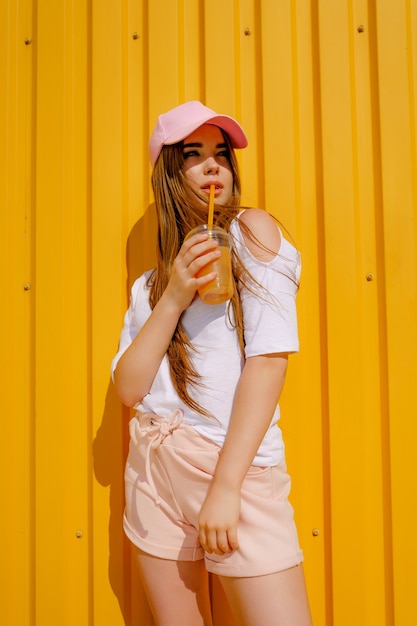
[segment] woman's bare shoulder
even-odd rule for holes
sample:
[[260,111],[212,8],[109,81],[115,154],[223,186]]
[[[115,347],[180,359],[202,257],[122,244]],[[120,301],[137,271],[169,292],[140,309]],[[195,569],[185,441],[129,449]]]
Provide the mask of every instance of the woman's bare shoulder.
[[279,229],[273,217],[263,209],[254,208],[246,210],[239,215],[239,222],[245,226],[241,230],[246,245],[253,256],[262,261],[269,261],[275,257],[278,253],[281,245],[281,237]]

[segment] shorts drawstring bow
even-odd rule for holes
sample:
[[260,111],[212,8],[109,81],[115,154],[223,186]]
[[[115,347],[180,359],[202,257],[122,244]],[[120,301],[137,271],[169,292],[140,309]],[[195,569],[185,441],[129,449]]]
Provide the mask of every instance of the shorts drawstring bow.
[[145,461],[145,467],[146,477],[152,492],[156,505],[159,505],[161,500],[159,496],[152,476],[150,456],[151,450],[157,449],[165,439],[168,436],[182,424],[183,420],[183,413],[181,409],[175,410],[170,419],[162,418],[154,414],[143,414],[143,416],[149,418],[149,425],[141,430],[148,433],[151,437],[147,447]]

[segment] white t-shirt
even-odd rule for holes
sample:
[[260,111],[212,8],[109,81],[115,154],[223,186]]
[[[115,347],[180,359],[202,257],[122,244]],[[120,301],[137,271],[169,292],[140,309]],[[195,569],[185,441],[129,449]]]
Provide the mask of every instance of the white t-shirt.
[[[181,401],[171,381],[168,358],[164,357],[149,392],[135,408],[142,412],[151,412],[168,419],[177,408],[182,409],[185,423],[191,425],[202,435],[222,447],[227,432],[236,388],[244,363],[239,344],[237,332],[228,318],[232,311],[227,302],[217,305],[206,305],[197,297],[182,315],[183,327],[196,350],[190,353],[194,367],[201,375],[203,385],[190,390],[192,397],[214,417],[205,417],[192,410]],[[253,278],[267,290],[259,290],[256,296],[240,284],[240,292],[244,321],[245,357],[282,352],[297,352],[299,348],[295,300],[301,267],[299,253],[282,235],[279,253],[269,262],[260,261],[251,254],[245,244],[239,226],[237,217],[230,226],[231,239],[242,261]],[[112,373],[116,368],[118,360],[133,340],[151,313],[147,280],[152,272],[147,272],[135,281],[132,288],[130,306],[125,316],[118,352],[112,362]],[[285,457],[281,431],[277,425],[280,416],[278,405],[252,465],[264,466],[277,465]]]

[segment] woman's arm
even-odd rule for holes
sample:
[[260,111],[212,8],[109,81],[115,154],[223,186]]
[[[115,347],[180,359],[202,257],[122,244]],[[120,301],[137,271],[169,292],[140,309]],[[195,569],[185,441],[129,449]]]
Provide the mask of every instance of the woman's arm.
[[183,245],[174,262],[169,282],[163,294],[146,322],[130,345],[123,354],[117,364],[114,376],[115,383],[118,394],[123,403],[129,406],[133,406],[144,398],[148,393],[163,358],[166,353],[182,312],[190,305],[198,288],[207,283],[216,276],[212,273],[196,279],[195,276],[202,267],[216,258],[219,254],[217,242],[208,239],[206,234],[192,236]]
[[209,493],[200,513],[199,524],[199,534],[202,545],[206,551],[221,554],[238,548],[237,528],[240,510],[240,491],[244,479],[269,426],[285,381],[288,358],[288,354],[276,354],[255,356],[247,359],[238,384],[230,425]]
[[[200,540],[205,550],[219,554],[229,552],[238,547],[237,529],[240,510],[240,494],[242,483],[270,424],[285,382],[288,360],[288,353],[277,353],[249,357],[246,361],[237,387],[231,419],[228,431],[209,493],[201,510],[199,520],[199,532]],[[269,262],[279,251],[281,243],[280,233],[272,217],[263,210],[251,209],[243,213],[239,219],[247,226],[254,237],[249,236],[243,228],[242,233],[247,247],[252,255],[262,262]]]

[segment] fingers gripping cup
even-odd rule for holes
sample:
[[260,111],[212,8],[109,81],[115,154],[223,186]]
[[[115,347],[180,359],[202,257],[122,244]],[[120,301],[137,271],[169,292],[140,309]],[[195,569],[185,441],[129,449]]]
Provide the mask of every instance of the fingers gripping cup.
[[215,239],[218,243],[220,254],[218,258],[204,266],[196,275],[196,277],[202,277],[212,272],[216,272],[216,277],[207,284],[202,286],[197,290],[202,301],[207,304],[220,304],[231,298],[233,291],[233,280],[231,264],[230,246],[228,234],[225,230],[217,226],[211,226],[204,224],[193,229],[187,236],[187,238],[195,234],[202,233],[207,233],[210,239]]

